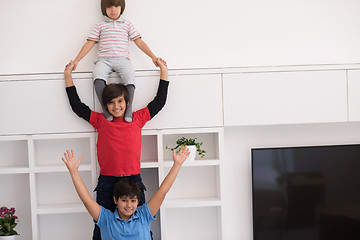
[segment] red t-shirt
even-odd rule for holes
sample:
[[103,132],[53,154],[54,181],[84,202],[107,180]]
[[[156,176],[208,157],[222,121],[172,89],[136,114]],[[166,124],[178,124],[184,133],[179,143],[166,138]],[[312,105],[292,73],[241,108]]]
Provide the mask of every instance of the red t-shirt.
[[124,121],[124,118],[116,118],[111,122],[105,119],[104,114],[91,111],[90,124],[98,131],[97,148],[97,156],[100,168],[100,174],[109,176],[130,175],[139,174],[141,171],[140,167],[141,145],[141,131],[146,122],[151,119],[149,111],[147,107],[145,107],[133,113],[133,121],[129,123]]

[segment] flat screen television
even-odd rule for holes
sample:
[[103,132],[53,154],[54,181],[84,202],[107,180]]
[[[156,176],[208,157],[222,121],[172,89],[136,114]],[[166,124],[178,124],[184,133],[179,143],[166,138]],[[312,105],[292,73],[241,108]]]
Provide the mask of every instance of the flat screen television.
[[257,148],[251,150],[252,173],[253,238],[255,240],[360,240],[360,145],[351,145],[322,146],[300,147],[268,148]]

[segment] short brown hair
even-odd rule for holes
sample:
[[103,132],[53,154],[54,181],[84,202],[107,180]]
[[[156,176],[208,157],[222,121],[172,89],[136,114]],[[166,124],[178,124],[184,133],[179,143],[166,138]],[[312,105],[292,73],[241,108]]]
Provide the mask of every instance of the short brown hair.
[[122,84],[114,83],[110,83],[112,84],[108,84],[104,89],[102,96],[102,102],[105,107],[106,107],[109,102],[113,99],[118,97],[123,96],[126,103],[127,105],[129,101],[129,95],[128,91],[124,85]]
[[115,183],[113,190],[113,195],[117,200],[121,197],[137,197],[138,201],[140,201],[142,193],[142,191],[141,187],[139,183],[135,181],[130,178],[122,178]]
[[106,16],[107,16],[106,12],[106,8],[113,6],[120,6],[121,8],[120,16],[124,11],[125,7],[125,0],[101,0],[101,10],[103,15]]

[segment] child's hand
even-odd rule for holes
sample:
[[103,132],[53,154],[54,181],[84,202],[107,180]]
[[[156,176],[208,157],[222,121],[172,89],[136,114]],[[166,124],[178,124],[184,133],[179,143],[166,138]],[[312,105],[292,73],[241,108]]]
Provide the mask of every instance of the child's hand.
[[184,147],[181,147],[178,153],[179,154],[176,154],[176,150],[174,148],[173,152],[173,156],[174,164],[178,164],[182,165],[186,159],[190,154],[190,151],[188,147],[186,146],[182,146]]
[[159,58],[155,57],[153,57],[152,60],[155,66],[158,67],[159,67],[158,63],[157,62]]
[[78,63],[79,62],[75,60],[71,62],[73,62],[74,63],[74,67],[73,67],[72,71],[75,71],[77,67]]
[[70,173],[71,172],[76,171],[78,168],[83,158],[84,157],[80,157],[79,160],[76,160],[73,149],[72,151],[71,149],[71,155],[69,151],[70,150],[66,150],[65,154],[64,152],[65,160],[63,157],[62,160],[66,165]]
[[71,60],[65,67],[64,74],[71,74],[71,73],[74,69],[75,65],[73,61]]
[[165,61],[161,58],[157,58],[157,64],[160,68],[161,69],[165,69],[166,68],[167,70],[167,65],[166,61]]

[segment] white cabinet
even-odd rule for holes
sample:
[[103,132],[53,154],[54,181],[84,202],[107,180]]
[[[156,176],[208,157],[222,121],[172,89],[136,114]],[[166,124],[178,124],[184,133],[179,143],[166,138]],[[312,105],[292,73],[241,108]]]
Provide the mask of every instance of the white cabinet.
[[[36,81],[14,81],[0,82],[0,108],[2,112],[0,120],[0,135],[19,134],[51,133],[58,132],[76,132],[93,131],[93,129],[89,124],[85,124],[83,120],[79,118],[72,112],[65,90],[65,84],[63,78],[62,80]],[[76,79],[77,90],[81,98],[90,108],[94,108],[93,94],[93,90],[92,80]]]
[[349,121],[360,121],[360,70],[351,70],[349,71],[348,72],[348,101],[349,117]]
[[249,125],[274,124],[310,123],[331,122],[343,122],[347,121],[347,93],[346,70],[326,71],[277,72],[250,73],[230,74],[224,74],[223,78],[224,112],[224,126]]
[[[51,240],[70,239],[90,239],[93,231],[93,222],[77,195],[69,174],[61,159],[66,149],[74,149],[77,157],[84,157],[79,170],[86,186],[91,194],[97,182],[96,157],[96,133],[71,133],[67,134],[49,134],[6,136],[0,136],[0,180],[2,189],[10,193],[0,197],[3,205],[16,208],[20,221],[17,229],[21,234],[18,239]],[[154,239],[221,239],[221,198],[220,177],[223,146],[223,128],[193,128],[190,129],[143,130],[142,137],[141,175],[144,183],[147,188],[146,195],[147,201],[156,192],[172,165],[172,152],[165,147],[174,145],[176,140],[182,136],[196,138],[204,143],[202,148],[207,151],[206,156],[184,164],[172,188],[166,198],[157,216],[157,220],[151,225]],[[188,220],[189,214],[193,215],[192,219],[196,220],[194,224],[190,224]],[[179,233],[178,228],[187,230]]]
[[[206,74],[202,75],[169,75],[170,81],[167,100],[166,104],[162,110],[150,121],[145,125],[144,129],[182,128],[223,126],[222,113],[222,83],[220,74]],[[144,107],[153,99],[156,93],[158,85],[159,76],[153,77],[138,77],[134,100],[134,108],[137,109]]]

